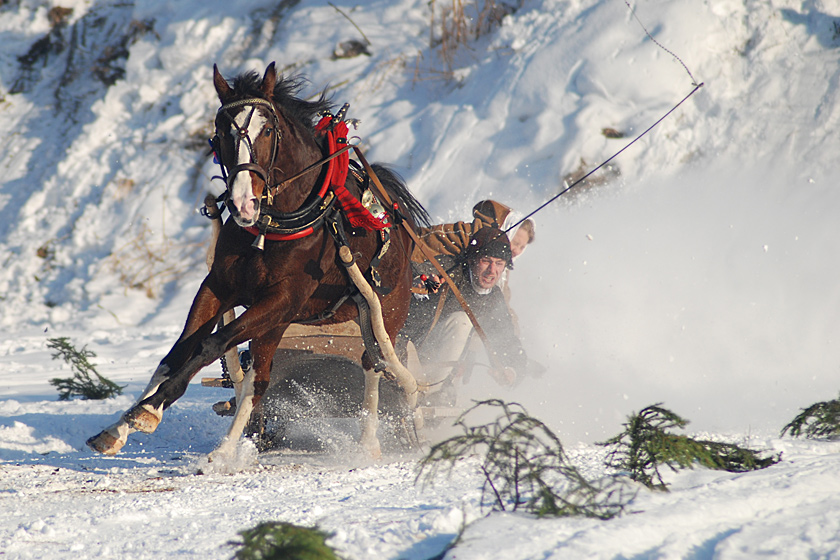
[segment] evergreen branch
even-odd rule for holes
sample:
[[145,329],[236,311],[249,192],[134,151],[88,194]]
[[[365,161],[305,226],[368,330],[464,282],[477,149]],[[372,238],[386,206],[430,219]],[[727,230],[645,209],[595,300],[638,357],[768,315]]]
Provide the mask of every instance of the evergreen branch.
[[763,457],[757,452],[733,444],[693,439],[683,435],[673,434],[666,431],[675,428],[683,429],[689,422],[657,403],[628,418],[625,431],[599,445],[611,448],[605,459],[606,466],[627,472],[632,479],[652,489],[668,491],[659,469],[666,464],[672,471],[693,468],[696,463],[707,468],[732,472],[744,472],[765,468],[780,461],[780,454]]
[[240,549],[234,554],[234,560],[260,560],[283,559],[318,560],[340,560],[333,549],[324,542],[332,535],[315,528],[308,528],[284,522],[263,522],[253,528],[244,530],[238,533],[242,538],[242,542],[228,542],[232,545],[241,545]]
[[[100,400],[122,394],[124,386],[120,386],[101,375],[97,372],[95,366],[87,359],[97,356],[94,352],[87,350],[86,345],[79,351],[70,343],[68,337],[48,338],[47,347],[56,351],[52,355],[52,359],[62,359],[69,364],[74,373],[73,377],[67,378],[54,378],[48,381],[59,390],[59,400],[68,400],[75,395],[87,400]],[[95,375],[95,379],[90,376]]]
[[[633,496],[627,497],[622,477],[613,477],[593,483],[585,479],[569,461],[558,438],[544,423],[528,415],[521,405],[494,399],[477,403],[456,419],[455,426],[460,426],[464,433],[434,445],[419,465],[417,478],[429,483],[444,470],[450,476],[456,462],[470,455],[484,453],[479,469],[484,478],[480,496],[480,505],[503,511],[516,511],[520,509],[539,516],[581,516],[608,519],[619,515]],[[468,426],[467,419],[475,410],[492,406],[499,411],[496,421],[476,426]]]
[[835,438],[840,436],[840,399],[835,399],[830,401],[818,402],[805,409],[781,430],[780,437],[788,433],[793,437],[799,437],[804,434],[808,439],[825,438]]

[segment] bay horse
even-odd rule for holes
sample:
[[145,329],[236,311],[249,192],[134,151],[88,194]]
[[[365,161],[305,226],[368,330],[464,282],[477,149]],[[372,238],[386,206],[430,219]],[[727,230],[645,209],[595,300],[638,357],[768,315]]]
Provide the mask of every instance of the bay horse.
[[[246,426],[258,433],[262,398],[268,386],[274,353],[289,324],[296,322],[318,325],[361,319],[348,276],[350,269],[338,256],[351,254],[366,280],[376,282],[384,329],[393,341],[407,316],[411,294],[411,236],[396,224],[407,220],[409,227],[429,223],[428,214],[395,173],[380,165],[366,166],[348,169],[349,156],[344,117],[346,104],[336,116],[324,94],[312,102],[296,97],[304,81],[277,75],[273,61],[261,79],[255,71],[240,74],[229,84],[214,64],[213,81],[220,103],[212,143],[226,182],[225,202],[230,213],[219,234],[211,266],[194,299],[180,337],[160,363],[143,393],[119,421],[86,441],[94,451],[116,455],[133,431],[154,432],[165,410],[181,397],[197,372],[240,344],[249,341],[253,365],[237,388],[237,409],[227,436],[210,457],[232,452]],[[369,346],[360,359],[365,370],[365,393],[375,404],[362,414],[362,445],[372,456],[379,456],[375,399],[379,377],[400,365],[373,356]],[[374,207],[385,215],[374,216],[360,200],[379,202],[374,192],[364,192],[372,173],[392,207],[382,204]],[[416,383],[398,381],[408,402],[416,401]],[[220,318],[239,306],[246,311],[226,325]]]

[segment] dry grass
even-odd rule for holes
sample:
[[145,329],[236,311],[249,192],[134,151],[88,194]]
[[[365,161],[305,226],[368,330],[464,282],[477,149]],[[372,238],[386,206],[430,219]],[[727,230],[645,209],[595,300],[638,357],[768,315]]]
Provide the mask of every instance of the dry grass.
[[177,243],[164,235],[153,232],[146,224],[142,224],[137,234],[129,241],[114,251],[106,260],[107,265],[119,278],[122,285],[127,289],[143,290],[150,299],[155,299],[165,285],[184,276],[188,271],[199,264],[196,254],[203,260],[204,251],[198,250],[199,244],[185,244]]
[[113,197],[117,200],[125,200],[134,190],[136,183],[133,179],[125,177],[120,177],[114,180],[115,193]]
[[[577,184],[573,190],[567,193],[567,198],[580,194],[594,187],[605,185],[618,178],[621,174],[620,168],[614,164],[608,164],[584,180]],[[589,173],[595,166],[581,158],[578,167],[574,170],[564,175],[562,187],[567,188],[579,181]]]
[[451,79],[457,66],[456,58],[459,52],[471,42],[491,32],[500,26],[504,17],[516,11],[521,5],[521,0],[505,2],[494,0],[430,0],[429,47],[437,60],[427,61],[419,54],[415,63],[415,80],[441,79]]
[[365,78],[364,85],[360,90],[364,95],[368,95],[369,93],[378,91],[385,83],[389,81],[390,77],[401,73],[406,67],[408,56],[401,54],[395,57],[385,60],[377,64],[374,68]]

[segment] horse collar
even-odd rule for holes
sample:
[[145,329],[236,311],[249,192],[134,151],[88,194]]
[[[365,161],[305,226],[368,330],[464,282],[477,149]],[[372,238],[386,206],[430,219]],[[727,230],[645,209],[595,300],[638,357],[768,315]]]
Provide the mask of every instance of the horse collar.
[[337,211],[334,206],[336,196],[330,191],[324,198],[315,200],[315,204],[306,205],[303,212],[294,213],[299,215],[292,219],[278,219],[276,213],[267,208],[262,214],[257,226],[242,228],[256,237],[253,246],[258,249],[262,249],[264,245],[264,240],[275,241],[288,241],[302,238],[312,234],[323,225],[328,216]]

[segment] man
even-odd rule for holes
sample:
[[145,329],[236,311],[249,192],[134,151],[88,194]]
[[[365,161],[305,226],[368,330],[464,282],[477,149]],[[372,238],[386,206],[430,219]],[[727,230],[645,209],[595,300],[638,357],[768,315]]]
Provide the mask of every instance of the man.
[[[480,201],[472,208],[473,222],[461,221],[418,228],[417,233],[422,243],[436,255],[448,255],[457,256],[465,250],[472,235],[484,227],[496,227],[507,233],[510,241],[513,263],[535,239],[535,222],[530,218],[522,220],[520,214],[509,207],[497,201],[488,199]],[[512,266],[505,270],[497,284],[501,289],[516,324],[516,315],[510,306],[511,294],[509,284],[509,274]],[[425,254],[419,246],[415,246],[411,256],[413,264],[426,262]]]
[[[417,228],[418,237],[435,254],[457,255],[463,252],[471,236],[483,227],[493,226],[502,230],[509,234],[514,261],[535,238],[535,224],[531,218],[521,220],[521,215],[502,203],[490,199],[480,201],[472,208],[473,222],[462,221]],[[412,262],[421,263],[427,259],[420,247],[415,247],[411,256]]]
[[[472,234],[465,250],[456,257],[445,255],[438,256],[438,260],[460,291],[488,339],[491,356],[491,373],[498,382],[511,386],[519,375],[524,374],[527,360],[520,341],[516,335],[513,322],[504,297],[497,284],[512,263],[511,245],[505,233],[495,227],[486,226]],[[409,339],[416,346],[420,364],[419,381],[431,387],[428,393],[434,393],[436,387],[444,388],[457,383],[458,367],[463,361],[475,334],[473,324],[445,282],[438,291],[429,293],[429,298],[413,298],[406,325],[400,335],[399,346],[404,350]],[[437,272],[430,262],[415,265],[419,273],[431,276]]]

